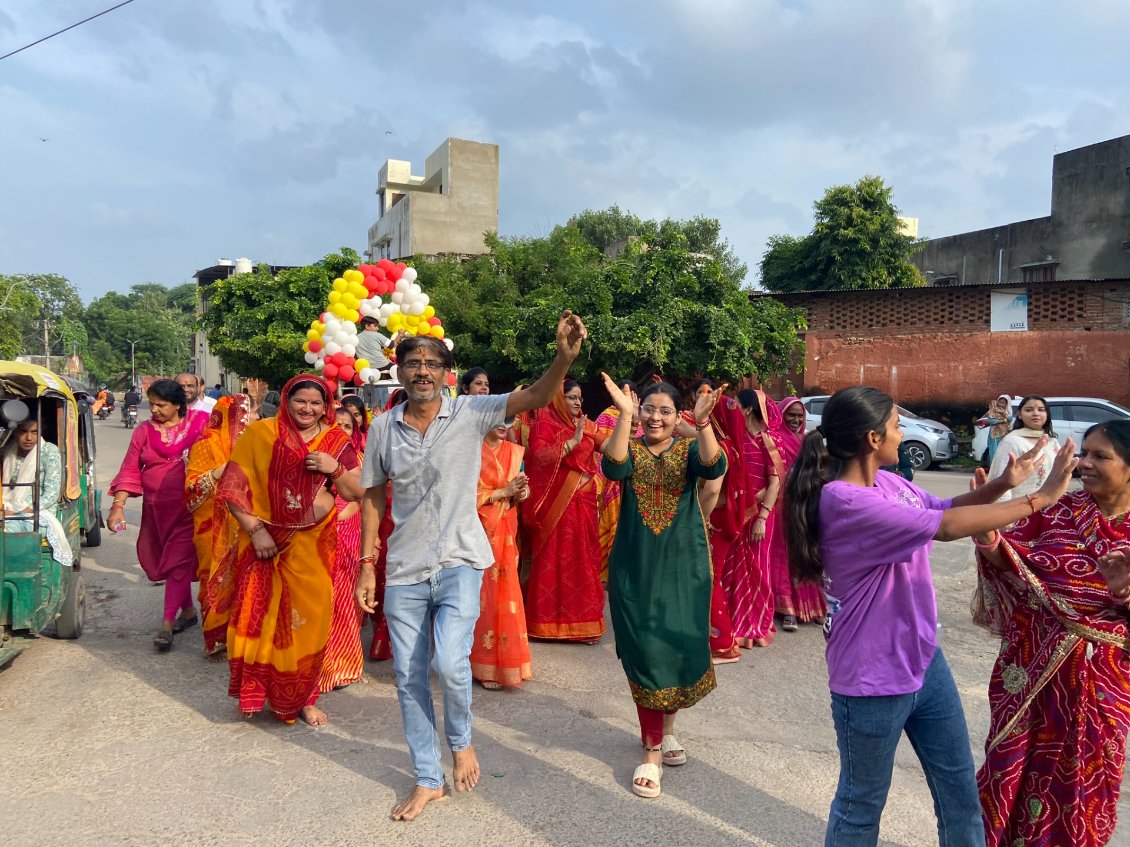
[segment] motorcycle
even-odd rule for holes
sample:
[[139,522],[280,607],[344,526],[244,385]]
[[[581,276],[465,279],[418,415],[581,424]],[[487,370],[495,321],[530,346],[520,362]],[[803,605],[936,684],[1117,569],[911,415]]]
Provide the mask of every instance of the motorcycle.
[[97,416],[99,420],[106,420],[112,413],[114,409],[114,404],[111,400],[107,400],[97,411]]
[[126,429],[132,428],[136,425],[138,416],[138,409],[136,405],[130,405],[125,407],[123,414],[124,422]]

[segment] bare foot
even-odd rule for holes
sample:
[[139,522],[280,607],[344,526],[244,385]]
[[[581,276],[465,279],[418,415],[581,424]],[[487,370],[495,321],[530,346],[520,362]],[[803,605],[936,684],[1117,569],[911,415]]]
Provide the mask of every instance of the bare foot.
[[303,721],[309,725],[315,727],[325,725],[328,721],[328,717],[324,711],[317,707],[312,705],[303,707],[299,714]]
[[454,767],[453,772],[453,783],[456,791],[472,791],[476,786],[480,777],[480,767],[473,747],[469,747],[461,751],[453,752]]
[[445,788],[431,789],[417,785],[407,799],[392,809],[391,820],[406,821],[412,820],[418,816],[429,802],[438,801],[445,799]]

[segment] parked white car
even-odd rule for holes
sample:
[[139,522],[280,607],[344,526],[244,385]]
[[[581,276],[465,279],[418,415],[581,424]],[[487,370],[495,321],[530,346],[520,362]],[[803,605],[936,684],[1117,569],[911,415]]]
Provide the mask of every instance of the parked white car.
[[[1117,419],[1130,419],[1130,410],[1114,402],[1099,398],[1058,396],[1046,398],[1054,432],[1061,443],[1069,436],[1074,440],[1078,448],[1087,429],[1095,424]],[[972,446],[972,455],[983,464],[987,464],[988,426],[977,425],[975,430]],[[1013,399],[1012,409],[1014,421],[1020,398]]]
[[[915,471],[926,469],[933,464],[954,458],[957,454],[957,445],[956,436],[945,424],[918,416],[903,407],[898,406],[900,422],[904,432],[904,444],[910,455]],[[806,431],[811,431],[820,424],[823,408],[830,396],[830,394],[801,398],[807,413]]]

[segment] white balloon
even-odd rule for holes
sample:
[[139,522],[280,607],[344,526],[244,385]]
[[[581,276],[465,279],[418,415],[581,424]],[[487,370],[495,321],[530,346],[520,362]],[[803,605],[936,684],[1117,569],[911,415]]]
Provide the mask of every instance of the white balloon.
[[341,322],[336,316],[330,316],[325,323],[326,329],[331,335],[341,328]]
[[418,275],[416,269],[412,267],[407,267],[402,273],[401,279],[406,281],[410,284],[416,281]]
[[399,304],[403,302],[404,298],[404,292],[397,290],[391,296],[391,301],[395,304]]
[[340,330],[334,334],[332,341],[339,345],[341,345],[347,342],[349,338],[348,334],[344,330]]
[[324,348],[327,356],[333,356],[342,351],[341,345],[335,341],[330,341]]
[[363,368],[360,373],[360,377],[363,383],[367,383],[370,379],[375,377],[377,372],[373,368],[369,367],[370,368]]
[[408,289],[410,293],[417,296],[422,293],[421,287],[417,284],[413,283]]
[[312,352],[307,352],[304,354],[304,358],[307,364],[314,364],[318,360],[318,356]]
[[390,376],[392,379],[396,379],[398,370],[397,366],[395,364],[390,366],[389,371]]
[[409,314],[414,315],[422,315],[425,309],[425,305],[417,300],[413,302],[409,309]]
[[321,371],[324,367],[325,363],[323,359],[318,359],[314,364],[315,369]]
[[394,293],[398,292],[402,293],[408,291],[411,285],[411,282],[406,280],[403,277],[395,282],[395,291]]
[[444,337],[443,342],[448,349],[452,350],[454,346],[453,340],[448,337]]
[[354,344],[350,343],[347,343],[342,346],[342,352],[346,355],[352,357],[356,355],[356,349]]
[[428,295],[422,292],[417,298],[417,302],[419,302],[426,306],[430,303],[430,299]]

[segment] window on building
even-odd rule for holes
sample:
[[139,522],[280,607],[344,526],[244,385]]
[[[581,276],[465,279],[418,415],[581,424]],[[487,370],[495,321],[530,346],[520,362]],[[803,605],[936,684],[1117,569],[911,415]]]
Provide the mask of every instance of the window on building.
[[1050,264],[1022,267],[1023,282],[1027,283],[1040,282],[1047,282],[1054,281],[1056,277],[1056,264]]

